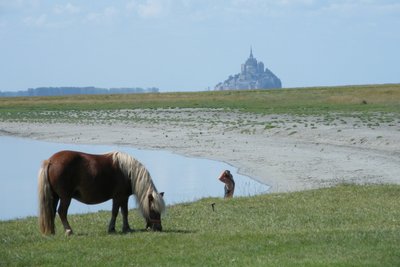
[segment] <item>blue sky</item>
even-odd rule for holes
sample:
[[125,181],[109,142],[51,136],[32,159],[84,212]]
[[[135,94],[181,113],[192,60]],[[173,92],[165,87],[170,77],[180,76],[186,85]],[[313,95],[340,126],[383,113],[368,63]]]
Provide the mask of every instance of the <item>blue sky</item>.
[[240,72],[240,65],[247,59],[251,45],[255,57],[262,62],[282,80],[283,87],[321,86],[380,83],[400,83],[400,0],[339,0],[335,1],[299,0],[139,0],[113,1],[0,0],[0,91],[14,91],[43,86],[158,87],[162,91],[192,91],[212,88],[230,75]]

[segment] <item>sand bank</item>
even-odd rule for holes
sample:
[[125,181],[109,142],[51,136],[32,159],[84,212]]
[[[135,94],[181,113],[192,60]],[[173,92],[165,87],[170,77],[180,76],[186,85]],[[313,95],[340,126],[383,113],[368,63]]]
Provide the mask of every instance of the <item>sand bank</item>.
[[400,118],[383,119],[378,113],[366,122],[357,115],[343,117],[333,113],[328,117],[306,116],[270,115],[247,114],[233,111],[198,109],[166,109],[162,110],[125,110],[112,112],[105,114],[95,111],[82,114],[70,113],[69,118],[82,117],[78,122],[63,121],[47,122],[0,122],[0,134],[64,143],[123,145],[139,148],[169,150],[183,155],[213,159],[226,162],[238,168],[240,172],[271,186],[271,192],[286,192],[331,186],[340,183],[389,183],[400,184]]

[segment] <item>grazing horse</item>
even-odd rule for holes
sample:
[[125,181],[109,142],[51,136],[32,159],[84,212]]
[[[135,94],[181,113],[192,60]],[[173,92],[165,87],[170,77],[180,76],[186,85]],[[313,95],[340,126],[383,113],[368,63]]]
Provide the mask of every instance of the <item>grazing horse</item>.
[[165,204],[163,198],[163,193],[158,193],[147,169],[138,161],[127,154],[120,152],[114,152],[102,155],[95,155],[72,151],[62,151],[55,154],[43,162],[38,176],[39,214],[39,221],[40,231],[46,235],[55,233],[55,227],[54,222],[57,210],[67,235],[73,234],[67,218],[67,212],[72,198],[87,204],[97,204],[112,199],[112,214],[108,229],[110,233],[115,232],[115,223],[120,207],[123,219],[123,232],[131,231],[128,221],[128,199],[130,195],[134,194],[140,210],[146,221],[146,228],[162,231],[161,214],[165,209]]

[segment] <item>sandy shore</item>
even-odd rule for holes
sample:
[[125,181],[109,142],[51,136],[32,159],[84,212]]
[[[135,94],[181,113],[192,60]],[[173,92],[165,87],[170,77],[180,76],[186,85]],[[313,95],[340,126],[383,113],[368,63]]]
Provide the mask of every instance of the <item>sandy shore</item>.
[[366,120],[357,114],[344,117],[337,114],[321,117],[274,115],[262,115],[246,114],[233,111],[188,109],[168,109],[166,110],[124,110],[106,113],[96,112],[76,113],[72,112],[66,117],[75,118],[74,122],[64,119],[57,119],[52,123],[42,123],[0,122],[0,135],[18,136],[35,139],[66,143],[99,144],[114,144],[131,146],[137,148],[169,150],[184,155],[213,159],[226,162],[238,168],[240,172],[271,186],[271,192],[286,192],[331,186],[340,183],[387,183],[400,184],[400,117],[376,114]]

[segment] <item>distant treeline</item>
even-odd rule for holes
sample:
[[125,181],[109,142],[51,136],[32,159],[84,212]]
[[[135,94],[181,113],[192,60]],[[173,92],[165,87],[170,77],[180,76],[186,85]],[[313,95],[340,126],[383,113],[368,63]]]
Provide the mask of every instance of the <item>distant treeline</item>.
[[144,89],[139,87],[135,88],[107,88],[85,87],[40,87],[38,88],[30,88],[24,91],[11,92],[13,91],[0,92],[0,97],[7,97],[30,96],[51,96],[74,95],[79,95],[102,94],[124,94],[147,93],[158,93],[159,89],[155,87],[149,88]]

